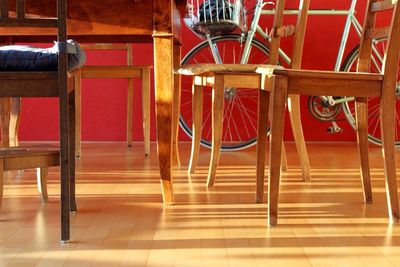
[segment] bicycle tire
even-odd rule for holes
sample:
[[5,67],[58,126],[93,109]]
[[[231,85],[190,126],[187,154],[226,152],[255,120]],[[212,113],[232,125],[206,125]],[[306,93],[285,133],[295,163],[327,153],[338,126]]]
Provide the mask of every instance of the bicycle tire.
[[[221,151],[234,151],[247,148],[256,144],[257,128],[257,113],[258,91],[253,89],[244,89],[236,90],[230,87],[229,92],[225,91],[225,102],[223,137]],[[240,63],[235,60],[231,62],[236,56],[235,52],[236,45],[240,48],[244,47],[246,39],[244,36],[237,34],[231,34],[212,38],[212,42],[216,44],[222,57],[223,53],[222,63]],[[181,129],[192,139],[191,110],[191,78],[183,76],[182,81],[181,106],[181,112],[179,121]],[[189,51],[181,61],[182,64],[199,63],[215,63],[210,52],[209,43],[205,40]],[[203,122],[201,143],[203,147],[211,148],[211,121],[209,120],[211,111],[211,106],[205,103],[211,99],[205,92],[203,111]],[[269,56],[269,51],[267,47],[253,38],[251,52],[249,59],[249,63],[260,64],[266,63]],[[233,133],[236,129],[229,129],[229,127],[236,128],[240,128],[241,133]],[[224,51],[229,49],[230,45],[234,45],[233,51]],[[228,53],[232,53],[232,58],[224,58]],[[199,55],[202,52],[208,52],[207,56]],[[239,112],[247,113],[246,117]],[[233,92],[234,96],[229,95]],[[185,79],[189,79],[185,83]],[[240,52],[237,56],[240,57]],[[244,104],[249,103],[249,105]]]
[[[379,106],[379,98],[375,97],[368,97],[368,140],[372,143],[378,145],[383,145],[380,137],[380,129]],[[400,113],[400,82],[399,67],[397,76],[398,78],[398,82],[396,88],[396,117],[395,142],[396,147],[400,148],[400,123],[399,119]],[[359,49],[359,44],[353,48],[346,58],[341,68],[342,71],[354,72],[358,57]],[[342,105],[342,109],[344,113],[347,120],[353,129],[356,130],[356,127],[353,101],[345,101]],[[375,41],[378,50],[381,49],[380,46],[385,47],[383,43],[386,39],[382,38]],[[378,71],[376,66],[374,71]]]

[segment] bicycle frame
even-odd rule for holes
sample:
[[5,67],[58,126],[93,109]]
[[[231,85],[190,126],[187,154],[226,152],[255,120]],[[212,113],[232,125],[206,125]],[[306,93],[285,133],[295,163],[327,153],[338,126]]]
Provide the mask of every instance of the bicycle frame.
[[[362,26],[355,16],[357,0],[352,0],[348,10],[323,9],[309,10],[309,15],[335,15],[346,16],[346,20],[336,59],[334,70],[336,71],[340,71],[351,27],[353,26],[358,36],[361,37]],[[276,11],[273,9],[262,9],[271,2],[264,2],[264,0],[258,0],[255,6],[253,19],[249,29],[246,33],[246,41],[242,56],[240,60],[240,64],[247,64],[252,49],[251,45],[256,33],[257,32],[262,38],[268,42],[272,42],[268,34],[259,25],[259,21],[262,15],[273,15]],[[354,97],[349,97],[333,98],[333,96],[320,96],[321,99],[328,102],[330,106],[342,104],[348,101],[354,101]],[[217,64],[221,64],[222,62],[218,49],[215,44],[211,41],[211,35],[206,35],[214,60]],[[373,45],[373,51],[376,57],[373,57],[373,63],[380,72],[381,70],[378,66],[382,66],[376,60],[383,62],[383,59],[376,49],[375,45]],[[281,49],[279,49],[279,57],[288,65],[290,65],[291,61],[290,57]],[[337,124],[334,119],[332,122],[331,132],[340,132],[341,128]],[[290,15],[298,15],[299,10],[285,10],[283,14]]]

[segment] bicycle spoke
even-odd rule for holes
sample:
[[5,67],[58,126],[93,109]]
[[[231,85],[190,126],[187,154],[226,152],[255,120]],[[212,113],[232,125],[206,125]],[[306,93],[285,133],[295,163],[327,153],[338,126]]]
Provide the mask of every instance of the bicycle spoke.
[[[243,110],[247,116],[247,118],[251,118],[251,116],[249,116],[249,115],[246,108],[244,106],[241,100],[239,98],[238,101],[243,109]],[[247,120],[251,122],[251,126],[252,126],[255,132],[257,132],[257,128],[253,123],[251,119]],[[240,113],[241,116],[243,121],[244,121],[244,118],[242,113]],[[247,127],[245,122],[244,124],[246,128],[247,131]]]
[[[226,136],[228,135],[229,132],[230,140],[231,141],[233,141],[234,140],[229,126],[230,122],[231,121],[233,117],[232,115],[232,111],[234,107],[233,101],[230,102],[233,102],[228,104],[228,109],[226,111],[226,115],[230,115],[228,120],[226,122],[226,133],[224,139],[225,140],[226,140]],[[237,127],[236,130],[237,132]],[[235,124],[234,126],[236,126]]]
[[[254,130],[257,120],[258,90],[239,89],[232,88],[234,94],[233,99],[229,101],[229,95],[225,100],[226,105],[223,118],[224,124],[222,131],[222,149],[238,149],[243,148],[255,143],[256,137],[256,130]],[[212,42],[218,50],[223,64],[230,64],[239,63],[244,52],[245,42],[245,37],[238,35],[230,35],[228,36],[213,38]],[[182,88],[181,113],[180,124],[185,133],[191,136],[192,121],[191,104],[192,99],[190,82],[186,82],[182,81]],[[201,136],[203,145],[210,146],[212,129],[211,102],[211,90],[204,90],[202,134]],[[207,40],[193,50],[183,59],[182,64],[195,64],[215,62]],[[258,64],[267,62],[269,56],[266,48],[258,42],[254,41],[249,54],[249,64]]]

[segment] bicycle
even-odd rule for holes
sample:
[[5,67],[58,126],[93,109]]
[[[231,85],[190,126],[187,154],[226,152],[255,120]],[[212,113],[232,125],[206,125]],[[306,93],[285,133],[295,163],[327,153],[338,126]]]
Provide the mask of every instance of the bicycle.
[[[262,9],[274,3],[258,0],[254,7],[246,12],[244,6],[244,0],[205,0],[202,5],[196,0],[188,0],[188,17],[184,20],[196,34],[206,39],[190,50],[182,60],[181,64],[202,63],[239,63],[262,64],[267,62],[269,52],[267,44],[270,39],[267,33],[263,31],[259,24],[261,15],[270,15],[274,13],[274,9]],[[257,120],[257,92],[253,90],[226,88],[225,93],[224,130],[221,150],[226,151],[240,150],[256,144]],[[355,99],[338,96],[315,96],[308,99],[308,109],[315,118],[321,121],[331,122],[332,126],[328,128],[332,133],[342,132],[336,119],[342,111],[350,125],[355,129],[355,121],[353,103]],[[347,15],[346,21],[335,65],[335,71],[355,71],[358,54],[358,45],[343,59],[348,37],[352,25],[360,37],[362,26],[355,16],[357,0],[352,0],[349,10],[310,10],[309,15]],[[187,108],[191,101],[191,82],[182,81],[182,93],[180,125],[184,132],[191,137],[191,114]],[[372,143],[381,144],[378,111],[379,105],[374,98],[369,98],[369,139]],[[211,148],[211,119],[210,97],[204,100],[203,114],[202,145]],[[380,72],[385,51],[385,39],[376,39],[374,43],[374,49],[373,66],[376,72]],[[283,50],[280,50],[280,65],[290,65],[290,59]],[[400,128],[400,119],[396,120],[396,146],[400,148],[400,138],[397,133]],[[253,14],[250,27],[246,30],[246,16]],[[285,14],[297,14],[299,10],[286,10]],[[396,94],[400,96],[400,83],[397,84]],[[266,42],[262,42],[255,38],[256,33]],[[400,112],[400,100],[396,106]]]

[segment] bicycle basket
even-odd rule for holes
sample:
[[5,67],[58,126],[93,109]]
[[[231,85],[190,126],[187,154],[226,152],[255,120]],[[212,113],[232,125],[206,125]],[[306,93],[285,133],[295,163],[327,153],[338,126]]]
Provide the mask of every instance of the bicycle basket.
[[219,35],[232,32],[239,30],[245,30],[246,26],[244,0],[187,0],[188,17],[185,21],[188,26],[196,33],[202,35],[210,34],[211,35]]

